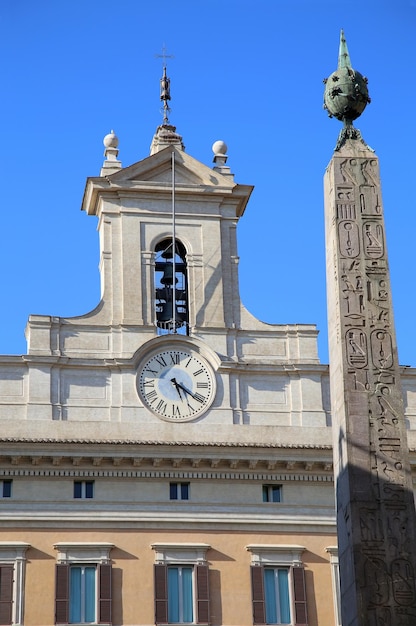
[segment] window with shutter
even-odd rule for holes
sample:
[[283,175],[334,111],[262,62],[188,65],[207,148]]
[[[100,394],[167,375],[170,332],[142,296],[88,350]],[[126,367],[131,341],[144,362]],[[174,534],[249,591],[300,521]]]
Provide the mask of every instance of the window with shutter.
[[304,570],[301,561],[301,555],[304,550],[303,546],[287,545],[257,545],[253,544],[246,547],[252,554],[251,580],[252,584],[253,618],[253,624],[293,624],[297,626],[308,626]]
[[263,576],[263,568],[260,566],[252,566],[251,569],[252,596],[253,608],[253,624],[266,624],[264,597]]
[[196,579],[197,583],[196,587],[197,595],[197,623],[209,623],[209,569],[207,565],[203,564],[198,564],[196,567]]
[[205,561],[205,553],[210,546],[206,544],[156,544],[151,545],[156,552],[156,563],[154,567],[155,593],[155,624],[208,624],[210,611],[209,600],[209,569]]
[[30,544],[20,541],[1,542],[0,549],[0,625],[3,626],[13,624],[23,624],[24,620],[23,612],[24,606],[24,589],[26,558],[26,552]]
[[252,566],[251,570],[253,609],[253,624],[290,624],[291,620],[290,599],[288,581],[289,582],[289,568],[273,567]]
[[111,565],[97,565],[58,564],[56,568],[55,624],[97,623],[97,606],[98,608],[98,624],[111,624],[111,582],[112,570]]
[[298,626],[307,626],[307,616],[306,597],[305,584],[304,567],[298,566],[293,568],[292,572],[293,580],[295,615],[295,624]]
[[154,567],[155,593],[155,620],[156,624],[166,624],[168,621],[168,613],[167,609],[168,605],[167,586],[167,569],[166,565],[160,564],[156,564]]
[[14,567],[9,565],[0,565],[0,625],[11,625],[13,622],[12,612],[13,592],[13,581]]
[[55,624],[111,624],[112,608],[112,567],[109,561],[109,555],[113,544],[97,542],[89,543],[67,543],[61,542],[54,545],[58,552],[56,571]]
[[110,624],[112,620],[112,569],[111,565],[99,565],[99,623],[105,623]]
[[69,621],[69,565],[56,565],[56,580],[55,603],[55,624],[67,624]]

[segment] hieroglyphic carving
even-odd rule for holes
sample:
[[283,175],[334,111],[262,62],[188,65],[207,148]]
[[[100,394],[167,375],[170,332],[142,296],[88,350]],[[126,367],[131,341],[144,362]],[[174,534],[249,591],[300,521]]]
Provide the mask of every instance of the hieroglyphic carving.
[[392,339],[389,333],[383,329],[372,331],[371,336],[372,358],[374,366],[383,370],[391,368],[393,365],[393,352]]
[[357,224],[351,221],[343,221],[339,223],[339,240],[340,254],[348,258],[353,258],[358,256],[360,252],[359,235]]
[[383,257],[384,253],[384,242],[383,229],[381,223],[366,221],[363,226],[364,242],[364,250],[367,256],[374,259]]
[[[362,475],[366,491],[350,477],[348,483],[349,495],[341,493],[340,513],[343,517],[343,527],[348,527],[348,537],[356,536],[352,545],[360,544],[360,550],[352,556],[355,581],[361,589],[362,608],[372,626],[416,625],[415,544],[416,519],[409,477],[408,455],[395,335],[392,325],[391,292],[388,272],[377,158],[337,158],[334,165],[335,215],[333,231],[334,273],[337,292],[332,300],[336,305],[338,313],[334,320],[340,332],[343,347],[342,360],[342,378],[338,380],[346,400],[346,423],[340,425],[346,433],[355,433],[353,420],[357,420],[357,427],[359,451],[345,447],[352,456],[338,465],[342,470],[355,462],[354,476]],[[361,439],[368,432],[367,441]],[[348,543],[349,539],[345,537],[341,540]],[[364,420],[368,430],[361,425]],[[357,520],[356,528],[351,520]]]
[[348,364],[356,368],[361,368],[366,367],[368,363],[367,358],[367,339],[365,334],[362,330],[353,328],[348,330],[346,334],[347,354]]

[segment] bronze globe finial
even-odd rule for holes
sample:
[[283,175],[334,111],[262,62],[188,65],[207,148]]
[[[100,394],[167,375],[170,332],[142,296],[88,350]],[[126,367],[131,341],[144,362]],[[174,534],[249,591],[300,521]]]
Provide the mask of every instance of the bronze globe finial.
[[324,107],[328,112],[329,117],[335,117],[344,123],[344,126],[340,133],[335,150],[339,150],[347,138],[360,140],[364,143],[359,130],[354,127],[352,122],[360,116],[369,102],[371,101],[368,93],[367,82],[367,78],[357,71],[352,68],[346,41],[343,30],[341,30],[338,64],[337,70],[324,80],[325,85],[324,98]]

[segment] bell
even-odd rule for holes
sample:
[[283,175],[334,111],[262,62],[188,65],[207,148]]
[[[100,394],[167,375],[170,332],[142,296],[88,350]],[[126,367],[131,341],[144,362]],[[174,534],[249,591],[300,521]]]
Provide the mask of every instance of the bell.
[[[165,328],[170,326],[173,322],[173,305],[172,300],[168,300],[162,304],[162,308],[161,311],[156,313],[157,321],[158,326]],[[185,314],[178,311],[177,307],[175,307],[175,326],[178,327],[182,326],[186,319]]]
[[160,312],[157,312],[157,319],[158,323],[160,322],[165,323],[172,319],[173,317],[173,304],[171,300],[168,301],[163,303],[162,308]]
[[165,250],[161,253],[162,258],[167,259],[172,259],[173,257],[173,245],[174,244],[170,243],[169,244]]
[[[171,263],[166,263],[163,276],[162,277],[160,281],[162,284],[167,285],[172,285],[174,276],[173,273],[173,264]],[[178,280],[175,276],[175,285],[178,281]]]

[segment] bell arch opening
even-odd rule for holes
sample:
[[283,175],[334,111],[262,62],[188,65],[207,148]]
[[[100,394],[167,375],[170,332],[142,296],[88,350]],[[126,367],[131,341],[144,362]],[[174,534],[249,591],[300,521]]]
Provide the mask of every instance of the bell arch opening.
[[189,324],[188,291],[186,252],[184,245],[178,239],[166,238],[157,244],[155,248],[155,301],[156,323],[158,335],[173,333],[188,334]]

